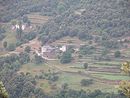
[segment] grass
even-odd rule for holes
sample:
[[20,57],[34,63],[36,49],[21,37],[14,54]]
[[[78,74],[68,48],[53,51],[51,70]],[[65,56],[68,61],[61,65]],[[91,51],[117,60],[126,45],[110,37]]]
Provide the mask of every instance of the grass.
[[47,80],[37,80],[37,87],[41,87],[39,88],[43,89],[44,92],[49,93],[52,91],[51,86],[48,82]]
[[[67,83],[73,85],[80,83],[81,80],[87,78],[87,77],[79,75],[77,75],[66,73],[62,73],[62,74],[58,76],[60,77],[58,83],[58,84],[62,84]],[[76,78],[75,79],[75,77],[76,77]]]
[[[59,74],[59,78],[58,81],[54,82],[56,83],[58,88],[59,88],[63,85],[62,84],[66,83],[70,86],[68,87],[72,89],[78,90],[82,89],[86,91],[89,89],[93,91],[93,90],[98,89],[100,89],[104,91],[104,92],[108,92],[106,91],[110,92],[113,91],[111,92],[116,92],[116,88],[115,90],[114,86],[115,85],[105,84],[98,82],[95,81],[94,84],[90,85],[91,86],[85,87],[81,86],[80,81],[83,79],[87,79],[91,78],[87,76],[83,76],[79,74],[72,73],[62,72],[63,73]],[[35,75],[40,73],[40,70],[44,71],[44,72],[49,70],[52,67],[50,67],[51,65],[52,63],[55,67],[55,64],[60,64],[56,61],[52,61],[54,62],[49,63],[49,65],[45,64],[37,65],[33,63],[30,63],[23,65],[21,69],[19,70],[21,71],[27,73],[25,72],[30,72],[34,77]],[[37,86],[42,88],[45,92],[49,93],[54,90],[52,89],[50,83],[49,85],[48,80],[39,79],[38,81],[37,79]],[[63,70],[65,71],[69,71],[68,70],[73,72],[75,72],[73,71],[78,69],[71,68],[67,69],[69,68],[67,66],[70,64],[66,65],[61,65],[63,64],[59,65],[57,66],[61,68],[65,68],[65,67],[67,68]],[[99,76],[96,77],[102,77],[99,75],[104,75],[102,74],[95,74]],[[78,66],[79,63],[79,67],[80,66],[79,62],[76,66]],[[72,65],[74,66],[75,64],[73,63]]]
[[86,91],[88,91],[89,88],[91,91],[92,91],[96,89],[100,89],[104,91],[105,92],[116,92],[116,90],[113,85],[107,84],[102,83],[94,81],[94,83],[92,85],[84,87],[85,86],[81,86],[80,81],[83,79],[91,79],[89,77],[85,76],[83,76],[75,74],[62,73],[59,77],[59,79],[57,83],[58,86],[60,86],[65,83],[67,83],[69,86],[69,88],[77,90],[81,90],[82,89]]
[[107,74],[99,73],[95,73],[97,74],[92,74],[95,76],[102,79],[113,80],[130,80],[130,77],[128,76],[121,75],[117,74],[119,75],[111,74]]
[[[44,64],[40,64],[38,65],[34,63],[30,63],[22,65],[22,67],[21,67],[19,72],[27,73],[27,72],[31,73],[31,75],[35,77],[35,75],[37,75],[41,74],[41,70],[42,72],[45,71],[43,72],[48,72],[49,69],[50,71],[50,67],[48,65]],[[52,91],[51,86],[48,82],[48,80],[40,79],[35,80],[37,81],[37,87],[41,87],[39,88],[43,89],[44,92],[49,93]]]
[[61,39],[56,41],[50,44],[55,45],[69,45],[67,44],[72,45],[77,45],[79,48],[80,44],[88,44],[85,42],[80,40],[76,37],[70,38],[72,37],[63,37],[65,38],[61,38]]
[[15,32],[8,32],[7,31],[6,36],[4,40],[5,42],[6,40],[8,44],[12,43],[16,43],[16,36],[15,38],[16,34]]
[[81,63],[73,63],[73,62],[66,64],[62,64],[57,60],[53,61],[49,61],[48,63],[48,66],[50,66],[63,72],[63,71],[72,72],[84,71],[84,69],[82,69],[82,67]]
[[47,83],[42,83],[40,86],[43,88],[49,88],[50,85]]
[[6,36],[3,41],[7,41],[7,43],[16,43],[16,32],[12,30],[11,29],[11,25],[10,24],[6,24],[5,27],[6,31],[5,36]]
[[80,82],[82,79],[87,79],[88,77],[83,76],[75,74],[63,73],[59,75],[59,80],[57,81],[57,85],[60,86],[64,84],[65,83],[67,83],[68,84],[70,88],[77,89],[80,87],[81,87]]
[[121,65],[118,61],[117,63],[115,62],[95,62],[97,63],[93,63],[93,65],[98,66],[104,66],[102,67],[109,66],[116,66]]
[[42,64],[38,65],[33,63],[27,63],[29,64],[25,64],[21,67],[20,72],[24,72],[24,73],[28,72],[32,74],[34,76],[38,74],[40,74],[41,71],[45,71],[44,72],[49,70],[50,69],[46,64]]
[[32,13],[27,15],[29,19],[31,22],[31,23],[36,24],[43,24],[47,22],[50,17],[46,16],[39,15],[39,13]]
[[[83,62],[88,62],[89,66],[95,66],[102,67],[108,66],[106,67],[119,65],[122,63],[114,60],[109,62],[110,61],[104,61],[98,62],[100,61],[95,61],[95,63],[93,63],[92,59],[86,58],[81,60],[83,61],[81,62],[72,62],[68,64],[61,64],[58,60],[54,61],[48,61],[48,63],[46,64],[37,65],[32,63],[26,64],[20,69],[25,72],[29,71],[31,73],[35,76],[35,75],[40,73],[40,70],[47,71],[51,68],[52,69],[57,69],[61,71],[61,74],[59,74],[59,80],[54,83],[56,83],[58,88],[59,88],[63,85],[62,84],[66,83],[68,84],[70,88],[78,90],[83,89],[86,91],[89,89],[93,90],[98,89],[103,90],[105,92],[116,92],[117,90],[113,84],[102,83],[101,81],[95,81],[94,84],[90,85],[91,86],[85,87],[81,86],[80,82],[82,79],[86,79],[91,77],[85,76],[81,76],[83,75],[72,73],[68,73],[71,72],[85,71],[84,69],[80,69],[83,67]],[[118,74],[104,73],[98,73],[94,72],[96,73],[92,73],[93,76],[98,78],[110,80],[130,80],[130,78],[128,76],[124,76],[117,73]],[[52,91],[51,85],[45,80],[37,80],[38,82],[38,84],[42,89],[47,91],[48,92]],[[97,79],[92,78],[95,80]],[[58,42],[61,43],[63,42]]]
[[1,53],[0,51],[0,56],[2,56],[8,53],[6,51],[2,51]]

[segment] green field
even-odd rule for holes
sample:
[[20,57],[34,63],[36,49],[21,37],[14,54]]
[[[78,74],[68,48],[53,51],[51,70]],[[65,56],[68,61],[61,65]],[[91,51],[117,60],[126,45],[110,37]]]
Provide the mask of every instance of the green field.
[[63,73],[59,75],[59,81],[58,79],[57,84],[59,87],[63,84],[66,83],[70,86],[68,87],[74,89],[78,90],[82,89],[86,91],[89,89],[93,90],[92,91],[96,89],[100,89],[104,91],[104,92],[108,92],[108,91],[112,92],[116,92],[116,90],[114,86],[109,84],[106,84],[94,81],[93,84],[85,87],[86,86],[81,86],[80,82],[81,82],[82,79],[90,79],[90,77],[86,76],[79,75],[77,74]]
[[97,73],[98,74],[94,74],[92,75],[102,79],[113,80],[130,80],[130,77],[128,76],[121,75],[117,74],[119,75],[113,74],[109,74]]
[[[73,71],[74,69],[73,67],[72,69],[72,73],[66,72],[60,72],[62,73],[58,74],[59,78],[58,81],[57,81],[53,83],[57,83],[56,84],[59,89],[64,83],[66,83],[70,86],[68,87],[74,89],[78,90],[83,89],[86,91],[89,89],[93,90],[98,89],[99,89],[103,90],[107,92],[107,91],[111,91],[109,92],[114,91],[114,92],[116,91],[114,87],[114,85],[104,84],[105,83],[96,82],[94,78],[94,84],[91,85],[86,87],[81,86],[80,82],[81,82],[82,79],[90,79],[91,77],[86,76],[88,75],[84,76],[80,75],[81,74],[76,73]],[[48,72],[49,68],[50,70],[54,68],[55,67],[50,67],[50,65],[43,64],[39,65],[37,65],[33,63],[29,63],[24,65],[23,65],[21,69],[20,68],[20,72],[25,72],[23,73],[29,72],[34,76],[39,74],[41,73],[40,71]],[[48,80],[40,79],[38,79],[37,82],[37,86],[40,87],[48,93],[49,93],[54,90],[51,87],[51,83],[50,85]],[[68,70],[68,68],[63,70],[71,71],[71,69]],[[99,74],[97,75],[96,76],[96,77],[100,77],[100,74]],[[119,76],[118,80],[120,78]],[[105,86],[102,86],[103,85]]]
[[16,43],[16,32],[12,30],[11,31],[11,26],[12,25],[8,24],[6,25],[5,26],[6,31],[5,36],[6,36],[3,41],[8,41],[6,42],[10,44],[11,43]]
[[39,24],[43,24],[46,23],[49,19],[51,17],[45,16],[43,16],[38,13],[30,13],[32,14],[28,14],[27,16],[31,22],[33,24],[37,24],[35,25]]
[[25,64],[21,67],[20,72],[24,72],[24,73],[28,72],[32,74],[34,76],[41,73],[41,71],[45,71],[45,72],[49,70],[50,69],[46,64],[42,64],[38,65],[33,63],[27,63],[29,64]]
[[59,76],[58,84],[62,84],[67,83],[71,85],[74,85],[79,84],[82,79],[87,79],[88,77],[83,76],[75,74],[74,72],[73,74],[67,73],[63,73],[60,75]]

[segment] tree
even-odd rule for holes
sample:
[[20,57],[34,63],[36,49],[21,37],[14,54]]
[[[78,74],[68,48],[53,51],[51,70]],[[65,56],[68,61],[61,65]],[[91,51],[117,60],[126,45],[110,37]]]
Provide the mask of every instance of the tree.
[[19,60],[21,64],[25,64],[29,62],[30,60],[30,55],[29,54],[25,52],[21,52],[19,55]]
[[122,71],[129,75],[130,75],[130,62],[126,62],[122,64],[121,69]]
[[83,67],[84,65],[84,69],[87,69],[88,67],[88,63],[84,63]]
[[29,21],[28,17],[27,16],[23,16],[23,22],[26,23]]
[[84,45],[80,47],[80,54],[84,55],[88,55],[92,54],[95,50],[95,47],[86,45]]
[[[129,98],[130,98],[130,82],[128,81],[121,81],[118,88],[119,88],[119,92],[122,94],[123,94]],[[126,74],[130,75],[130,62],[126,62],[122,64],[121,70],[125,72]]]
[[35,87],[31,82],[30,80],[28,83],[28,81],[23,85],[23,89],[21,93],[21,96],[23,96],[23,98],[26,97],[24,98],[28,98],[30,94],[31,93],[32,93],[35,88]]
[[[92,92],[91,91],[89,95],[90,97],[91,98],[97,98],[97,96],[102,94],[101,90],[97,89]],[[99,98],[104,98],[104,96],[102,97],[99,96]],[[111,98],[113,98],[112,96]],[[114,96],[114,98],[115,98],[115,97]]]
[[6,48],[7,48],[7,42],[5,40],[3,43],[3,47]]
[[61,3],[59,3],[57,8],[59,13],[63,13],[66,9],[64,5]]
[[21,40],[23,33],[22,26],[22,22],[21,21],[18,23],[19,27],[16,31],[16,32],[17,36],[16,34],[17,39]]
[[67,90],[69,87],[70,86],[66,83],[65,83],[63,84],[62,85],[62,90]]
[[126,81],[121,81],[119,85],[119,91],[123,94],[129,98],[130,98],[130,82]]
[[38,64],[42,64],[44,61],[42,57],[37,55],[35,55],[35,63]]
[[9,98],[9,96],[2,82],[0,80],[0,98]]
[[109,50],[105,48],[102,52],[101,54],[102,56],[106,56],[109,52]]
[[120,51],[116,51],[114,55],[116,58],[120,57],[121,56],[121,52]]
[[72,59],[72,56],[70,52],[68,51],[66,51],[66,53],[65,51],[61,57],[60,62],[64,64],[65,63],[70,63]]
[[25,52],[29,53],[31,51],[31,47],[30,46],[26,46],[24,50]]

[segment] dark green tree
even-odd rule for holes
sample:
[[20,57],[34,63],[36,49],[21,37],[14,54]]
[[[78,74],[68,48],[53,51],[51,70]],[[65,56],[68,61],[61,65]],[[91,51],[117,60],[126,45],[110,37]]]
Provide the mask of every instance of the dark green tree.
[[24,52],[23,52],[19,54],[19,61],[21,64],[25,64],[29,62],[30,61],[30,57],[28,53]]
[[22,22],[20,22],[18,23],[19,27],[18,29],[17,27],[16,33],[16,37],[18,40],[22,40],[23,33],[22,26]]
[[6,48],[7,48],[7,41],[4,41],[3,43],[3,47]]
[[115,57],[117,58],[121,56],[121,52],[120,51],[116,51],[114,54]]
[[31,47],[30,46],[26,46],[24,50],[25,52],[30,53],[31,49]]
[[35,55],[35,63],[37,64],[41,64],[45,61],[44,60],[41,56]]
[[80,83],[81,83],[82,86],[88,86],[92,84],[93,84],[93,79],[82,79]]
[[86,69],[88,68],[88,63],[84,63],[83,65],[85,70]]
[[64,64],[66,63],[70,63],[72,59],[72,56],[70,52],[68,51],[66,51],[66,53],[65,51],[61,57],[60,62]]

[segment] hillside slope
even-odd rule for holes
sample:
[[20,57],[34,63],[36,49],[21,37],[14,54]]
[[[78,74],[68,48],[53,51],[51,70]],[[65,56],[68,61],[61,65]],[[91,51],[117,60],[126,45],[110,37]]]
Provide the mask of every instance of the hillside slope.
[[[54,20],[52,20],[42,27],[40,34],[41,33],[45,33],[48,34],[40,37],[43,38],[47,40],[47,38],[50,38],[50,40],[55,40],[67,35],[72,36],[77,36],[81,39],[86,39],[84,40],[92,39],[93,35],[94,34],[98,35],[105,39],[110,39],[118,37],[126,36],[130,36],[130,1],[126,0],[84,0],[80,0],[80,4],[78,1],[77,3],[72,9],[72,7],[63,13],[55,17]],[[67,0],[70,1],[72,0]],[[70,4],[71,6],[71,3]]]

